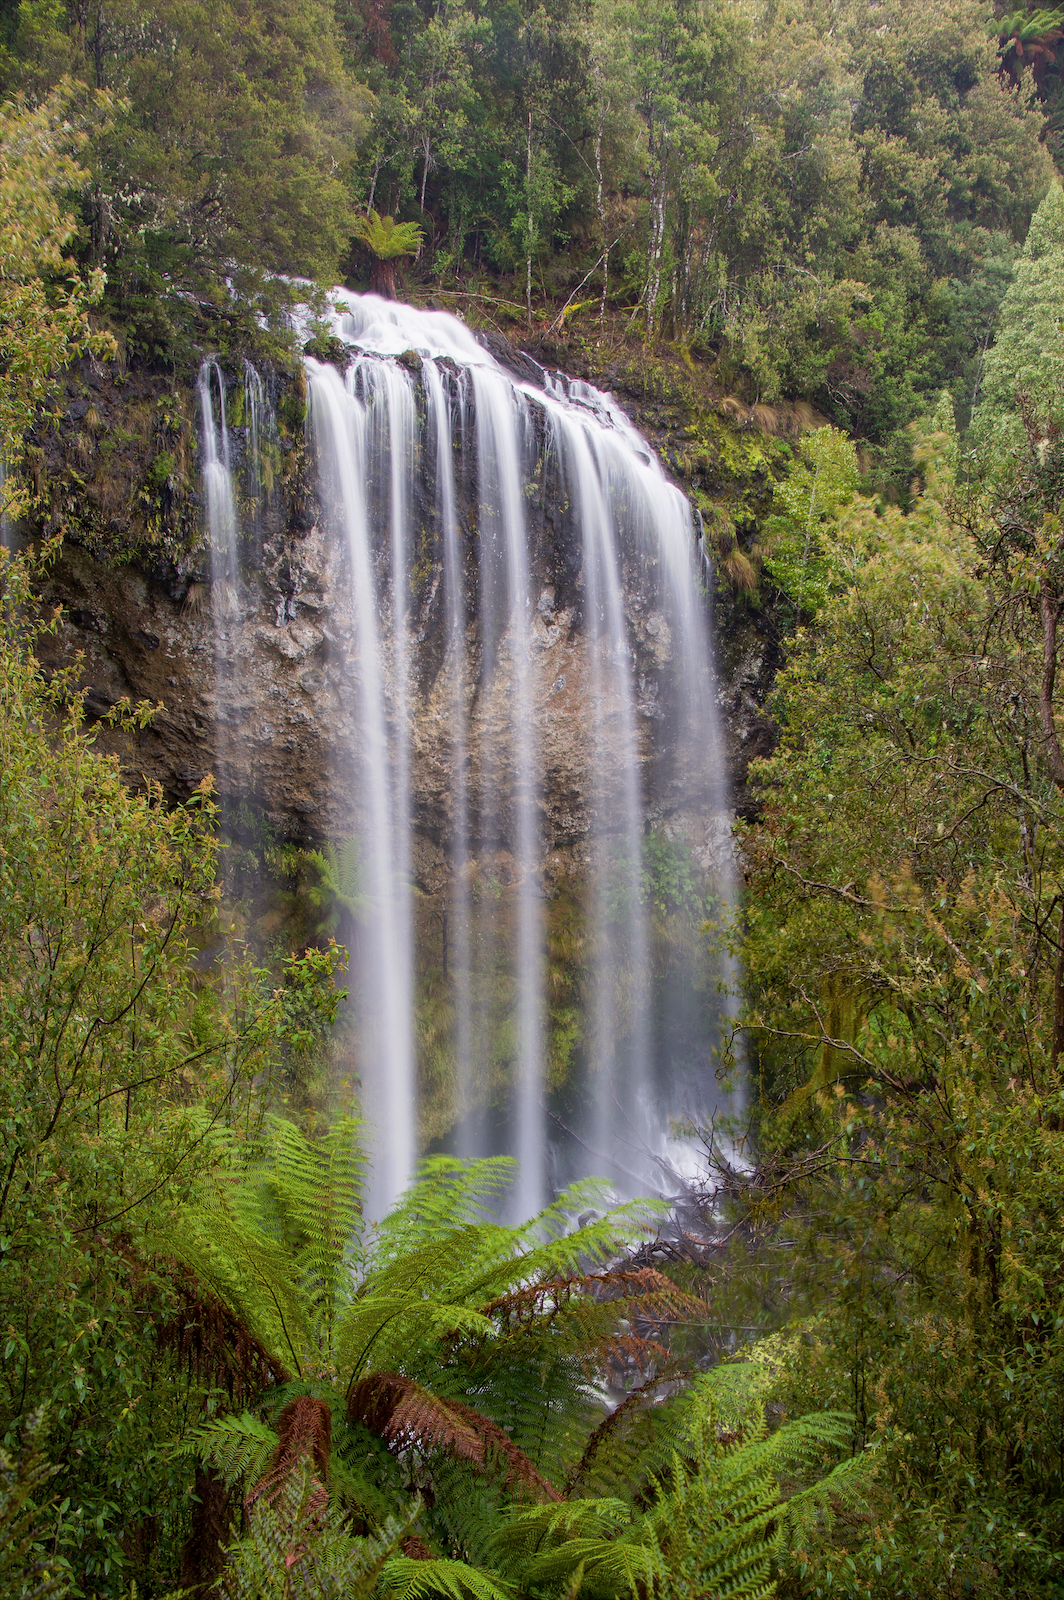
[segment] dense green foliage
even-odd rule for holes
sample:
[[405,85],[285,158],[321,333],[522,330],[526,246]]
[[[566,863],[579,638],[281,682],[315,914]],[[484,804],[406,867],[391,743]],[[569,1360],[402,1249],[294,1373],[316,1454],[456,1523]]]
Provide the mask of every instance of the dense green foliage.
[[[257,1518],[289,1493],[293,1523],[310,1524],[315,1481],[323,1515],[328,1494],[380,1540],[417,1527],[418,1560],[382,1549],[381,1594],[404,1600],[423,1593],[491,1600],[522,1592],[622,1599],[630,1593],[763,1595],[786,1530],[814,1526],[834,1500],[859,1496],[864,1462],[850,1456],[821,1480],[823,1455],[847,1444],[852,1419],[828,1413],[766,1431],[756,1370],[724,1367],[685,1383],[659,1341],[671,1320],[696,1306],[656,1270],[627,1264],[620,1252],[647,1228],[651,1207],[636,1204],[587,1221],[596,1186],[579,1185],[520,1228],[490,1219],[511,1173],[507,1162],[433,1159],[378,1228],[367,1225],[360,1205],[361,1154],[356,1126],[341,1120],[313,1143],[288,1122],[274,1120],[260,1144],[230,1140],[214,1197],[167,1224],[167,1245],[269,1354],[272,1382],[246,1413],[209,1420],[186,1440],[230,1487],[241,1485],[250,1523],[250,1552],[260,1558]],[[595,1386],[625,1372],[644,1379],[622,1414],[604,1418]],[[332,1559],[352,1560],[359,1537],[326,1522],[339,1542]],[[780,1506],[780,1474],[815,1480]]]
[[291,972],[304,1005],[297,1025],[287,996],[235,950],[209,983],[195,972],[194,944],[213,914],[215,853],[209,796],[189,808],[167,812],[156,794],[131,795],[114,764],[94,752],[81,727],[81,703],[68,677],[42,678],[26,623],[29,573],[10,561],[2,572],[4,615],[0,623],[0,904],[0,1112],[4,1149],[0,1183],[0,1325],[4,1330],[0,1407],[0,1441],[11,1458],[37,1433],[43,1407],[57,1502],[48,1542],[56,1561],[67,1555],[90,1587],[109,1593],[107,1573],[126,1563],[145,1519],[182,1517],[180,1486],[158,1445],[199,1397],[197,1384],[183,1381],[165,1339],[144,1339],[147,1325],[167,1326],[181,1305],[145,1255],[143,1226],[154,1206],[190,1192],[196,1181],[206,1129],[247,1120],[253,1080],[267,1083],[284,1047],[334,1008],[330,956],[315,951]]
[[[772,703],[780,742],[756,773],[758,814],[743,832],[742,956],[756,1097],[753,1170],[725,1174],[738,1276],[701,1268],[719,1325],[779,1324],[744,1360],[704,1369],[706,1299],[631,1255],[648,1213],[598,1215],[588,1192],[572,1192],[523,1229],[496,1220],[502,1167],[435,1161],[377,1226],[364,1217],[357,1129],[321,1081],[322,1039],[337,1005],[330,934],[356,935],[362,899],[358,841],[302,852],[264,841],[315,944],[268,974],[220,926],[210,789],[177,810],[127,788],[87,735],[72,675],[46,679],[34,656],[34,564],[4,561],[0,634],[0,1575],[12,1594],[163,1595],[179,1581],[233,1595],[705,1600],[706,1596],[1054,1596],[1064,1589],[1064,1075],[1064,763],[1056,712],[1058,633],[1064,610],[1064,418],[1059,405],[1063,190],[1055,179],[1061,14],[1029,8],[992,20],[979,4],[558,0],[412,6],[380,0],[6,0],[0,17],[0,433],[8,506],[24,510],[38,487],[22,461],[27,428],[48,429],[61,368],[84,353],[167,370],[261,334],[286,292],[276,273],[402,288],[505,321],[655,388],[671,357],[720,411],[691,425],[684,470],[710,513],[719,470],[750,479],[742,548],[725,511],[709,527],[725,585],[765,600],[789,658]],[[657,951],[676,941],[689,989],[699,926],[720,929],[690,858],[651,832],[641,871]],[[550,907],[551,1065],[564,1068],[579,1031],[579,897],[560,894]],[[181,429],[165,417],[152,434],[166,482]],[[444,1035],[427,984],[418,1035]],[[486,995],[502,1037],[513,995]],[[295,391],[283,444],[303,426]]]
[[963,423],[980,387],[981,363],[1031,215],[1054,177],[1046,140],[1057,101],[1050,35],[1005,18],[997,41],[977,0],[949,0],[932,11],[905,0],[874,8],[855,0],[827,8],[812,0],[735,7],[718,0],[571,0],[416,7],[378,0],[226,0],[213,5],[132,0],[8,0],[0,19],[4,86],[37,97],[67,73],[112,96],[110,120],[92,132],[80,196],[82,257],[108,274],[108,302],[129,348],[153,359],[182,360],[190,318],[236,312],[223,279],[261,295],[260,269],[332,279],[345,272],[390,294],[395,279],[372,234],[395,225],[407,251],[425,236],[414,278],[509,315],[562,305],[571,326],[591,330],[626,318],[650,338],[667,335],[712,368],[720,392],[738,391],[747,402],[811,401],[836,423],[879,446],[888,474],[906,471],[904,428],[947,386]]
[[1058,623],[1064,609],[1060,511],[1064,494],[1061,419],[1052,350],[1034,350],[1026,332],[1054,303],[1056,257],[1051,243],[1060,190],[1052,190],[1037,218],[989,360],[988,421],[977,415],[975,454],[961,450],[947,400],[914,451],[921,484],[907,515],[859,496],[835,502],[817,526],[799,596],[805,619],[776,692],[780,747],[759,769],[764,814],[743,841],[748,890],[743,947],[763,1093],[759,1114],[763,1166],[752,1193],[751,1222],[768,1240],[793,1246],[788,1315],[810,1314],[788,1342],[782,1390],[788,1404],[850,1403],[860,1439],[878,1438],[882,1513],[875,1540],[854,1529],[825,1560],[809,1558],[793,1578],[798,1593],[1016,1595],[1058,1593],[1064,1518],[1060,1417],[1064,1393],[1064,1281],[1061,1277],[1064,973],[1061,885],[1064,776],[1055,702]]
[[1054,182],[1034,217],[1010,287],[1001,306],[997,336],[986,358],[976,425],[978,435],[994,434],[994,453],[1005,453],[1023,444],[1023,427],[1015,404],[1017,388],[1024,390],[1032,404],[1045,403],[1045,398],[1059,389],[1064,371],[1064,351],[1060,331],[1064,308],[1064,190]]
[[0,515],[17,514],[27,503],[17,475],[23,457],[25,434],[52,390],[57,372],[83,352],[109,353],[114,342],[89,327],[88,307],[102,292],[104,276],[97,270],[85,282],[77,275],[75,261],[63,253],[75,233],[75,217],[62,209],[62,198],[87,176],[74,160],[74,151],[84,140],[65,118],[74,92],[70,83],[63,83],[35,107],[15,100],[0,113],[0,454],[6,466],[0,498]]

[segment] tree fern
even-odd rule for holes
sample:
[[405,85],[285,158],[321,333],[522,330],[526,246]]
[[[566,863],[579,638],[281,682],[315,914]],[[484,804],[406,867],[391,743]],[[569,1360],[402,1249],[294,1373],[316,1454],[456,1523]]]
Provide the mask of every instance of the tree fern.
[[338,849],[334,844],[326,844],[324,850],[309,850],[304,853],[304,859],[317,875],[317,882],[305,884],[304,895],[318,915],[316,936],[339,936],[345,916],[354,921],[366,911],[368,899],[363,886],[361,850],[357,835],[343,841]]
[[[625,1252],[656,1213],[648,1205],[626,1205],[583,1226],[577,1219],[601,1196],[595,1185],[577,1185],[522,1228],[498,1222],[499,1201],[513,1174],[509,1162],[424,1162],[411,1188],[379,1226],[365,1225],[358,1200],[363,1161],[356,1123],[341,1124],[318,1142],[275,1118],[257,1144],[218,1146],[229,1157],[210,1202],[177,1216],[166,1243],[205,1288],[253,1333],[258,1361],[266,1350],[277,1380],[248,1415],[204,1425],[190,1443],[234,1486],[239,1479],[250,1514],[248,1561],[265,1574],[279,1506],[302,1516],[307,1553],[341,1534],[340,1511],[378,1532],[424,1486],[420,1527],[442,1552],[440,1560],[395,1559],[380,1586],[401,1600],[500,1600],[509,1586],[546,1595],[750,1597],[767,1592],[772,1555],[785,1529],[823,1522],[834,1494],[856,1488],[859,1469],[839,1467],[816,1489],[826,1451],[841,1452],[848,1421],[822,1415],[767,1433],[762,1408],[763,1370],[741,1363],[685,1378],[670,1365],[661,1334],[675,1316],[687,1320],[699,1307],[653,1269],[628,1263]],[[601,1415],[604,1380],[641,1373],[650,1377],[609,1419]],[[287,1552],[309,1585],[316,1569],[292,1533]],[[780,1498],[784,1473],[794,1511]],[[298,1481],[303,1498],[293,1510],[292,1485]]]
[[[713,1369],[684,1394],[654,1409],[668,1421],[653,1434],[637,1433],[647,1452],[638,1463],[623,1452],[628,1495],[573,1499],[561,1506],[536,1507],[511,1517],[489,1543],[489,1555],[521,1587],[584,1594],[591,1600],[652,1593],[664,1600],[732,1600],[753,1600],[775,1593],[770,1573],[784,1538],[821,1518],[836,1497],[859,1501],[868,1462],[843,1462],[824,1477],[823,1457],[844,1447],[853,1419],[830,1413],[801,1418],[769,1434],[760,1402],[762,1374],[748,1365]],[[785,1501],[780,1480],[784,1472],[818,1479]],[[643,1407],[630,1408],[637,1421],[647,1420]],[[619,1449],[616,1437],[610,1437],[607,1452]]]
[[192,1454],[213,1470],[229,1489],[245,1481],[253,1482],[261,1477],[278,1444],[277,1432],[248,1411],[240,1415],[216,1418],[191,1431],[176,1446],[177,1453]]
[[483,1468],[496,1461],[504,1488],[528,1492],[535,1498],[558,1499],[558,1494],[504,1430],[486,1416],[460,1401],[445,1399],[398,1373],[378,1373],[354,1386],[348,1398],[348,1419],[362,1422],[390,1444],[442,1452]]
[[287,1480],[274,1503],[261,1505],[249,1519],[247,1533],[227,1548],[228,1560],[216,1588],[230,1600],[365,1600],[374,1589],[387,1562],[416,1517],[419,1507],[413,1506],[405,1518],[391,1518],[374,1537],[355,1537],[349,1530],[345,1514],[339,1509],[322,1511],[312,1475],[306,1469]]
[[464,1562],[446,1559],[415,1559],[404,1556],[392,1556],[384,1567],[375,1593],[380,1600],[426,1600],[430,1597],[437,1597],[441,1600],[514,1600],[514,1589],[497,1576],[470,1566]]
[[398,223],[393,215],[382,216],[371,208],[365,216],[356,217],[354,227],[355,236],[365,244],[377,259],[385,261],[418,254],[424,238],[424,230],[416,223]]

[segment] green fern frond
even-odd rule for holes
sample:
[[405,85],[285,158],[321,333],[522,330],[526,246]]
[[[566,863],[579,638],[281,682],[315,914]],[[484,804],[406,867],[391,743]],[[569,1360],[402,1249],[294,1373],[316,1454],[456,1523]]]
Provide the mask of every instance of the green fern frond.
[[508,1501],[497,1482],[469,1464],[453,1458],[439,1457],[433,1461],[434,1500],[431,1508],[426,1508],[424,1519],[436,1535],[439,1544],[457,1554],[471,1564],[496,1569],[498,1564],[491,1555],[492,1542],[499,1529],[501,1509]]
[[418,253],[424,240],[424,230],[416,223],[398,223],[393,216],[382,216],[371,208],[365,217],[356,217],[354,224],[354,233],[371,251],[380,260],[390,260]]
[[338,933],[343,913],[356,919],[366,911],[368,900],[363,885],[361,846],[356,835],[343,841],[338,848],[330,843],[322,850],[310,850],[303,853],[303,858],[317,876],[317,882],[308,882],[303,889],[305,897],[318,914],[316,934],[332,936]]
[[399,1366],[426,1343],[430,1345],[453,1334],[491,1334],[491,1323],[480,1313],[463,1305],[443,1304],[431,1299],[419,1300],[408,1292],[386,1296],[375,1293],[355,1302],[346,1315],[337,1335],[336,1350],[339,1368],[350,1373],[352,1381],[370,1371]]
[[[379,1225],[373,1263],[379,1270],[408,1252],[433,1243],[439,1237],[467,1227],[479,1227],[491,1221],[499,1201],[513,1182],[517,1164],[510,1158],[498,1157],[465,1162],[449,1156],[434,1156],[420,1162],[414,1181]],[[512,1230],[498,1229],[509,1236]]]
[[320,1511],[320,1492],[308,1471],[289,1478],[272,1504],[261,1504],[248,1519],[248,1532],[227,1549],[228,1561],[215,1587],[230,1600],[340,1600],[368,1600],[386,1564],[421,1510],[416,1502],[405,1518],[391,1518],[376,1537],[355,1537],[348,1531],[346,1514],[341,1508]]
[[252,1334],[276,1359],[280,1375],[301,1374],[315,1360],[316,1348],[309,1305],[292,1278],[291,1263],[281,1246],[236,1218],[221,1195],[215,1204],[188,1209],[157,1242],[159,1249],[183,1262],[208,1291],[242,1319]]
[[337,1320],[351,1298],[361,1224],[360,1190],[365,1168],[360,1122],[349,1118],[338,1121],[323,1139],[313,1142],[283,1118],[269,1118],[259,1144],[228,1147],[228,1162],[211,1201],[183,1212],[157,1242],[159,1249],[180,1259],[212,1294],[241,1318],[255,1338],[275,1356],[281,1374],[315,1371],[330,1359]]
[[295,1263],[297,1276],[320,1324],[326,1350],[331,1348],[336,1321],[350,1297],[352,1272],[358,1267],[358,1244],[362,1231],[361,1192],[367,1166],[362,1141],[363,1124],[355,1118],[340,1118],[321,1139],[311,1140],[292,1124],[280,1118],[270,1118],[267,1144],[260,1159],[249,1162],[240,1192],[240,1208],[246,1224],[274,1237]]
[[492,1555],[510,1561],[527,1558],[575,1539],[592,1541],[612,1538],[630,1526],[632,1519],[632,1505],[616,1496],[594,1499],[581,1499],[534,1507],[515,1514],[494,1530],[489,1546]]
[[279,1442],[277,1432],[248,1412],[239,1415],[217,1418],[191,1431],[175,1447],[175,1454],[193,1454],[215,1471],[230,1488],[242,1482],[253,1482],[261,1477],[272,1454],[276,1451]]
[[372,1527],[379,1528],[392,1516],[399,1512],[406,1499],[405,1491],[401,1484],[396,1462],[391,1461],[395,1481],[392,1493],[388,1493],[381,1483],[387,1484],[388,1476],[373,1459],[368,1467],[363,1462],[356,1466],[351,1465],[348,1457],[334,1449],[330,1485],[334,1497],[347,1507],[356,1511],[362,1519]]
[[72,1577],[67,1561],[48,1549],[55,1541],[41,1536],[44,1530],[39,1527],[39,1518],[48,1505],[41,1498],[56,1470],[45,1458],[42,1447],[46,1436],[46,1419],[43,1409],[30,1413],[23,1437],[23,1449],[17,1462],[0,1447],[0,1592],[27,1600],[58,1600],[72,1589]]
[[870,1451],[843,1460],[824,1477],[787,1498],[780,1509],[792,1543],[800,1546],[812,1535],[830,1533],[835,1521],[837,1506],[853,1514],[867,1511],[870,1474]]
[[379,1580],[377,1593],[381,1600],[425,1600],[429,1597],[436,1597],[440,1600],[513,1600],[514,1589],[500,1578],[459,1561],[442,1559],[421,1560],[403,1556],[393,1556],[386,1564]]
[[363,1379],[349,1392],[348,1419],[362,1423],[399,1452],[415,1446],[424,1453],[441,1452],[482,1468],[498,1463],[505,1487],[528,1491],[537,1498],[558,1500],[558,1491],[537,1471],[533,1463],[492,1419],[461,1401],[446,1399],[401,1374],[385,1372]]

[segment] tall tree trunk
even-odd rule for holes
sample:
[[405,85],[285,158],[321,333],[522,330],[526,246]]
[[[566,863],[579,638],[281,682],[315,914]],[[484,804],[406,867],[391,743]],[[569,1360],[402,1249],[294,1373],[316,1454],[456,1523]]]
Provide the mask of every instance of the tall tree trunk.
[[424,161],[422,178],[419,201],[421,211],[424,212],[427,181],[431,158],[430,153],[431,137],[427,135],[424,140]]
[[374,256],[371,270],[370,291],[388,299],[396,299],[396,285],[395,274],[396,264],[394,260],[383,260]]
[[603,329],[607,295],[610,247],[607,236],[606,217],[604,201],[604,180],[602,164],[602,144],[605,117],[609,109],[609,101],[600,102],[600,108],[596,131],[595,150],[595,161],[597,181],[596,203],[603,243],[603,276],[599,315],[600,337]]
[[1057,661],[1057,631],[1064,603],[1051,588],[1043,574],[1040,592],[1040,609],[1043,634],[1043,667],[1039,707],[1045,753],[1051,776],[1059,791],[1064,795],[1064,755],[1062,755],[1053,707],[1053,699]]
[[532,270],[534,217],[532,183],[532,112],[530,107],[528,112],[527,127],[526,174],[527,227],[526,248],[526,311],[528,328],[532,327]]
[[[1040,720],[1046,758],[1053,781],[1060,792],[1064,794],[1064,758],[1062,754],[1053,706],[1057,658],[1057,639],[1058,627],[1064,603],[1052,589],[1043,572],[1040,590],[1040,612],[1043,635],[1043,665],[1039,704]],[[1064,912],[1062,912],[1059,947],[1054,970],[1054,1013],[1051,1046],[1051,1068],[1056,1071],[1064,1045]]]
[[1064,1050],[1064,909],[1062,909],[1059,939],[1060,943],[1054,973],[1055,988],[1054,999],[1054,1017],[1051,1050],[1051,1069],[1055,1072],[1058,1067],[1061,1055]]
[[669,149],[666,137],[663,133],[658,139],[657,166],[651,185],[650,204],[650,218],[649,267],[646,300],[648,335],[652,337],[656,329],[658,300],[661,288],[667,197],[667,184],[669,160]]

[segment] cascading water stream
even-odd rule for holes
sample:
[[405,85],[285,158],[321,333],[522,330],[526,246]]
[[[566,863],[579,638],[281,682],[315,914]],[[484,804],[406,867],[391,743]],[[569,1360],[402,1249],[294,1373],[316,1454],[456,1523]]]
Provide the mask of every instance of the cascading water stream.
[[517,893],[516,980],[517,1059],[513,1101],[519,1171],[515,1200],[518,1213],[528,1217],[544,1202],[545,1140],[543,1088],[543,947],[540,876],[541,846],[537,815],[538,765],[534,720],[530,629],[532,608],[527,535],[522,492],[522,462],[528,419],[526,398],[501,372],[477,365],[472,370],[479,486],[478,517],[483,558],[489,561],[503,554],[505,570],[505,643],[509,667],[510,737],[513,771],[510,836]]
[[[361,709],[356,764],[371,894],[352,983],[364,1018],[359,1064],[367,1109],[378,1130],[378,1200],[390,1199],[408,1173],[419,1143],[413,1034],[426,931],[415,933],[416,733],[430,694],[446,709],[448,889],[443,919],[443,976],[453,1000],[453,1144],[465,1153],[513,1152],[521,1161],[513,1208],[527,1216],[574,1170],[600,1171],[623,1188],[672,1186],[682,1152],[669,1121],[713,1107],[708,1036],[676,1048],[667,1040],[673,996],[657,997],[643,850],[655,817],[676,834],[726,807],[708,628],[690,508],[617,405],[590,386],[543,374],[542,385],[513,378],[455,317],[337,291],[335,333],[356,350],[345,385],[333,369],[308,359],[313,425],[327,514],[345,531],[358,626],[353,656]],[[556,717],[547,658],[561,627],[537,566],[546,522],[567,519],[577,558],[579,604],[565,612],[583,639],[587,821],[583,831],[589,975],[582,1028],[587,1090],[559,1144],[546,1128],[566,1125],[549,1107],[548,1027],[550,972],[546,918],[545,764]],[[412,574],[435,560],[442,575],[444,654],[431,690],[421,684]],[[648,729],[657,718],[672,748],[649,759]],[[563,510],[544,509],[545,479],[557,473]],[[727,865],[716,863],[716,892],[727,892]],[[431,503],[415,489],[432,480]],[[651,598],[631,600],[632,584]]]
[[[224,378],[216,361],[210,358],[201,364],[198,381],[203,459],[202,468],[210,546],[212,599],[217,629],[238,605],[239,571],[237,547],[238,523],[227,422]],[[214,407],[215,392],[218,405],[216,420]]]
[[[581,527],[593,736],[598,756],[592,772],[592,942],[594,953],[591,1006],[591,1072],[602,1080],[594,1097],[589,1141],[608,1169],[613,1164],[623,1175],[634,1133],[643,1138],[650,1108],[646,920],[642,906],[641,861],[642,813],[639,786],[640,756],[632,691],[632,653],[628,643],[617,535],[610,498],[620,486],[611,456],[611,437],[566,404],[556,382],[551,388],[563,404],[548,404],[549,431]],[[626,975],[628,1042],[625,1050],[616,1020],[622,973]],[[632,1122],[633,1109],[642,1119],[639,1133]]]
[[217,714],[216,779],[223,794],[227,787],[224,776],[229,752],[229,724],[238,714],[238,670],[233,630],[240,611],[240,578],[238,552],[239,522],[227,419],[225,381],[217,361],[208,358],[200,367],[198,385],[201,419],[202,471],[210,548],[210,598],[214,643],[214,679]]
[[[470,844],[468,773],[468,735],[466,665],[466,605],[464,571],[459,535],[454,463],[454,434],[449,390],[435,361],[428,360],[423,366],[430,439],[434,452],[436,511],[443,541],[443,575],[446,616],[446,651],[447,701],[451,724],[452,889],[444,916],[449,918],[448,954],[443,961],[444,977],[451,976],[455,997],[456,1114],[459,1127],[465,1129],[473,1105],[472,1038]],[[464,391],[458,378],[459,438],[464,445],[465,419]],[[462,1148],[461,1155],[473,1154],[471,1149]]]
[[[308,360],[311,414],[324,492],[338,517],[346,545],[355,618],[354,664],[357,681],[359,746],[352,754],[352,777],[359,794],[366,833],[363,857],[368,878],[366,914],[370,931],[353,952],[364,1111],[376,1132],[370,1206],[378,1215],[404,1186],[412,1171],[415,1151],[416,1111],[413,1063],[412,956],[409,944],[409,883],[400,866],[409,859],[409,795],[397,793],[397,773],[405,769],[389,734],[385,666],[395,669],[394,651],[386,659],[380,619],[383,608],[367,506],[368,441],[381,435],[380,415],[373,419],[353,380],[346,383],[333,368]],[[393,603],[393,622],[403,622],[400,604]],[[396,591],[402,595],[406,578],[401,573]],[[405,728],[399,732],[400,747],[409,735]],[[399,679],[406,675],[405,661],[398,668]]]
[[251,504],[253,519],[256,523],[260,520],[264,504],[272,486],[272,469],[267,469],[268,453],[275,439],[275,420],[268,402],[262,377],[249,360],[243,362],[244,408],[247,430],[246,471],[248,496]]

